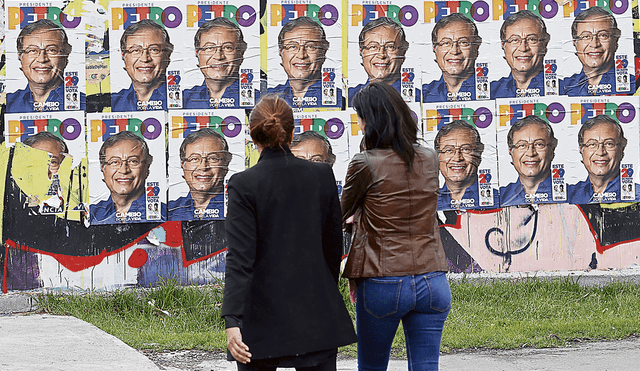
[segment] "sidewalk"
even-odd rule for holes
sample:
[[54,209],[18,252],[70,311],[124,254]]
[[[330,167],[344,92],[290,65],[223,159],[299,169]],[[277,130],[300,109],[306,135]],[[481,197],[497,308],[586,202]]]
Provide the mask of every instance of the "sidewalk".
[[115,370],[132,371],[143,371],[160,370],[157,366],[138,351],[128,346],[120,340],[90,324],[73,317],[33,314],[29,315],[20,315],[0,316],[0,370],[7,371],[32,371],[36,370],[61,371]]
[[[105,370],[149,371],[161,369],[139,352],[94,326],[73,317],[32,314],[0,316],[0,370],[7,371],[59,370],[70,371]],[[637,370],[640,363],[640,337],[617,341],[584,343],[568,348],[465,351],[440,357],[440,371],[567,371],[571,370],[592,371]],[[190,370],[236,371],[235,363],[218,359],[202,361]],[[338,361],[338,371],[357,371],[357,364],[355,358]],[[390,361],[388,371],[407,371],[407,361]],[[166,367],[162,369],[171,371],[186,370],[181,368]]]

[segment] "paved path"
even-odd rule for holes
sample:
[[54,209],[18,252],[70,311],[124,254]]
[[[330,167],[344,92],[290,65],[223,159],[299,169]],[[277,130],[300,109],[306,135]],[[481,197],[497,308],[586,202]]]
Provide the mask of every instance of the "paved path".
[[[158,367],[141,353],[92,325],[73,317],[33,314],[0,316],[0,371],[39,370],[55,371],[118,370],[136,371],[157,370],[195,370],[236,371],[235,363],[222,360],[220,354],[214,359],[204,360],[188,368]],[[465,351],[441,356],[440,371],[479,371],[483,370],[498,371],[617,371],[640,370],[640,338],[630,338],[625,340],[577,344],[569,348],[502,350]],[[355,358],[338,361],[338,371],[357,371],[357,366]],[[407,371],[406,361],[391,361],[388,371]]]

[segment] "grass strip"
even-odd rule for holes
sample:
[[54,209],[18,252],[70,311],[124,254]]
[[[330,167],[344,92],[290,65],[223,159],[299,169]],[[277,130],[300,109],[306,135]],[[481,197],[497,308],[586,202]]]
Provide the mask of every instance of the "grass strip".
[[[463,280],[451,283],[453,305],[443,333],[442,350],[446,352],[469,348],[487,348],[510,349],[525,347],[552,347],[565,346],[575,342],[625,338],[640,333],[640,284],[612,283],[602,288],[580,286],[575,278],[551,280],[496,281],[480,284]],[[209,286],[181,286],[175,279],[169,278],[153,289],[127,289],[105,293],[89,292],[77,294],[43,293],[36,296],[42,311],[53,314],[70,315],[86,321],[115,336],[134,348],[157,350],[199,349],[212,351],[226,349],[224,323],[220,317],[220,308],[222,300],[222,284]],[[404,336],[401,325],[394,341],[392,353],[394,357],[405,357]],[[349,302],[347,280],[341,280],[340,285],[348,310],[355,322],[355,306]],[[355,344],[339,350],[347,355],[356,356]]]

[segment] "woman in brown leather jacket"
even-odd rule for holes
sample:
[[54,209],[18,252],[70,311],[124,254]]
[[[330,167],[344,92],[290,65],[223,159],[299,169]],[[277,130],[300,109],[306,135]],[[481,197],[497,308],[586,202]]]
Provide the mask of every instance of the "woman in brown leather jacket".
[[451,293],[445,273],[448,267],[440,238],[436,214],[438,194],[438,157],[435,150],[417,145],[417,124],[411,116],[411,111],[394,88],[385,84],[372,83],[354,96],[353,105],[358,115],[358,121],[364,133],[364,151],[355,155],[349,165],[341,202],[344,222],[354,215],[353,240],[344,275],[357,283],[357,304],[358,370],[386,370],[392,342],[401,319],[405,333],[409,370],[437,370],[442,330],[451,306]]

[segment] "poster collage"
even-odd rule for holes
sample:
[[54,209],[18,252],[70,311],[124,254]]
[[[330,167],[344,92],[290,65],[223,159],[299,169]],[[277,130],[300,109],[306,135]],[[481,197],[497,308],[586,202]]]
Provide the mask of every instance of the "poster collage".
[[248,134],[248,115],[262,95],[279,94],[294,108],[296,125],[291,151],[297,156],[332,165],[340,192],[350,158],[359,151],[362,135],[350,101],[372,81],[393,85],[420,123],[422,144],[436,148],[441,163],[439,210],[495,209],[500,207],[546,203],[611,203],[640,201],[640,138],[632,7],[631,0],[603,1],[505,0],[452,1],[382,0],[247,0],[240,3],[228,0],[65,2],[61,0],[28,2],[5,0],[3,9],[5,61],[2,92],[6,93],[5,146],[27,146],[50,153],[48,170],[51,198],[42,201],[38,213],[62,215],[65,195],[59,188],[58,170],[67,156],[74,167],[88,159],[88,194],[82,209],[90,225],[126,223],[225,219],[226,211],[226,184],[230,176],[255,163],[258,156]]

